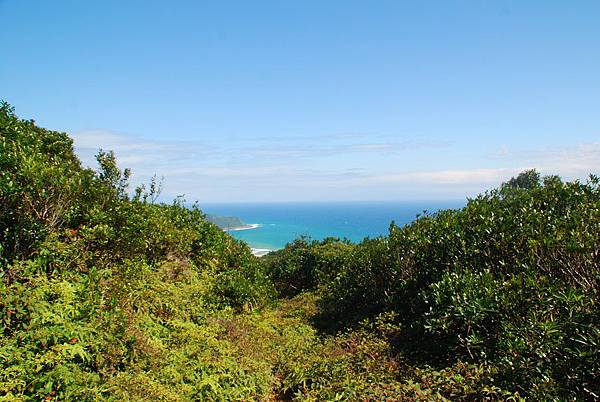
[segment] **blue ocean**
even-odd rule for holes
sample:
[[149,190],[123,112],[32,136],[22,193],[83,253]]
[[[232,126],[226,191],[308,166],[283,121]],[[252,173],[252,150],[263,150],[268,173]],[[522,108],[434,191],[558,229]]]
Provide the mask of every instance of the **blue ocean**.
[[462,208],[467,201],[450,200],[448,201],[406,201],[386,202],[300,203],[224,204],[201,204],[201,209],[207,214],[238,217],[247,224],[258,224],[258,228],[230,232],[233,236],[247,242],[251,248],[276,250],[300,236],[305,235],[315,239],[322,239],[330,236],[348,239],[356,243],[367,237],[375,237],[387,234],[391,222],[402,225],[412,222],[418,214],[446,209]]

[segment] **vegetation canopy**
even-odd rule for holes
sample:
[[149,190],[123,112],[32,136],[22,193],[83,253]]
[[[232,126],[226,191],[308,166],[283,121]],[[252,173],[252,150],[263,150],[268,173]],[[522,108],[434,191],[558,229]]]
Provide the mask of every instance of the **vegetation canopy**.
[[319,241],[302,238],[260,259],[253,256],[249,248],[212,224],[196,206],[188,208],[182,198],[167,204],[156,202],[161,185],[156,180],[135,189],[128,188],[130,171],[119,168],[114,153],[100,150],[97,155],[98,170],[82,167],[68,135],[37,127],[33,121],[19,119],[9,104],[0,104],[0,400],[168,400],[313,400],[592,400],[600,398],[600,179],[592,174],[586,182],[563,182],[558,176],[541,177],[537,171],[526,171],[496,189],[469,200],[465,208],[423,215],[404,228],[391,223],[389,235],[354,243],[332,238]]

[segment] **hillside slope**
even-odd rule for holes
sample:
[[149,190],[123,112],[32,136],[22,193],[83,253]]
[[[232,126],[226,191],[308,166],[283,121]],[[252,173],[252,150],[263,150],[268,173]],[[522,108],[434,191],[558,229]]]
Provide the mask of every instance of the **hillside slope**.
[[169,204],[154,204],[156,185],[128,189],[129,172],[118,168],[112,152],[98,152],[98,171],[82,167],[66,134],[47,130],[16,117],[10,105],[0,104],[0,400],[161,400],[172,401],[207,400],[514,400],[593,400],[600,396],[600,304],[600,185],[595,175],[585,183],[566,183],[555,177],[540,178],[536,171],[525,172],[498,189],[470,200],[464,209],[423,216],[405,227],[391,226],[389,235],[354,244],[336,239],[320,241],[300,239],[261,259],[253,257],[248,247],[207,221],[201,210],[185,207],[182,199]]
[[73,152],[71,139],[65,134],[41,129],[32,122],[18,119],[7,103],[0,106],[0,259],[2,280],[0,284],[0,395],[18,399],[92,400],[97,398],[116,399],[162,399],[181,400],[228,397],[243,399],[268,393],[270,373],[255,372],[256,362],[236,357],[238,346],[220,336],[225,329],[218,320],[262,306],[270,300],[273,288],[248,248],[205,220],[200,210],[184,208],[182,199],[168,205],[149,203],[155,195],[141,186],[128,196],[127,181],[129,173],[118,168],[112,153],[98,153],[99,172],[83,168]]

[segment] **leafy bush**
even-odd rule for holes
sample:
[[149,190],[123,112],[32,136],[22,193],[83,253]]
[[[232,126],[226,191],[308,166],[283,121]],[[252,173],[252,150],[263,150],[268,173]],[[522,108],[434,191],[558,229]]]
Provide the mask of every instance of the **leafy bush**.
[[314,290],[319,286],[335,279],[335,275],[345,263],[353,248],[352,243],[334,238],[328,238],[321,241],[315,241],[305,237],[300,237],[281,250],[270,253],[262,259],[268,273],[280,295],[284,297],[292,297],[304,291]]
[[187,208],[180,198],[172,204],[154,204],[160,186],[154,180],[147,189],[141,186],[131,196],[128,190],[129,171],[119,169],[113,152],[100,151],[97,157],[99,171],[83,168],[73,152],[71,140],[64,134],[38,128],[33,122],[18,119],[11,107],[4,103],[0,107],[0,274],[0,397],[29,400],[166,399],[170,400],[211,399],[248,399],[268,392],[270,373],[255,374],[253,363],[238,358],[235,345],[220,338],[223,327],[209,318],[228,314],[247,305],[257,308],[269,304],[274,291],[262,268],[247,246],[206,221],[198,207]]
[[[389,338],[397,353],[415,364],[431,365],[441,369],[461,362],[489,367],[496,380],[494,386],[537,399],[596,398],[600,393],[596,378],[600,377],[599,356],[599,322],[598,297],[600,290],[600,183],[598,177],[592,175],[587,182],[564,182],[553,176],[542,178],[536,171],[528,171],[498,188],[469,201],[464,209],[444,211],[419,217],[414,223],[403,227],[391,226],[389,236],[366,240],[340,253],[339,262],[328,266],[329,278],[316,283],[306,279],[307,288],[316,288],[320,296],[318,322],[323,329],[336,330],[357,326],[364,318],[372,320],[384,312],[397,317],[392,324],[400,329]],[[317,266],[310,258],[317,253],[318,243],[294,243],[280,253],[270,267],[273,272],[311,272]]]
[[600,246],[600,180],[594,175],[586,182],[566,182],[529,171],[470,201],[464,209],[425,215],[403,228],[392,224],[388,235],[354,244],[334,238],[317,241],[301,238],[259,261],[248,248],[206,220],[202,211],[178,198],[171,204],[155,204],[161,186],[155,179],[146,187],[128,189],[129,170],[120,170],[113,152],[98,152],[98,171],[81,167],[67,135],[39,128],[31,121],[18,120],[9,104],[1,103],[0,112],[0,400],[472,400],[592,400],[600,398]]

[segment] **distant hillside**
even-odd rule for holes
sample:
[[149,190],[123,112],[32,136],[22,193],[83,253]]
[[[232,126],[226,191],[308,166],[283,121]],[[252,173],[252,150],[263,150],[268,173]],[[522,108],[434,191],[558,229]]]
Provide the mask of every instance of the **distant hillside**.
[[246,225],[240,218],[232,216],[226,216],[206,215],[205,220],[216,225],[222,229],[227,229],[238,228],[246,226]]

